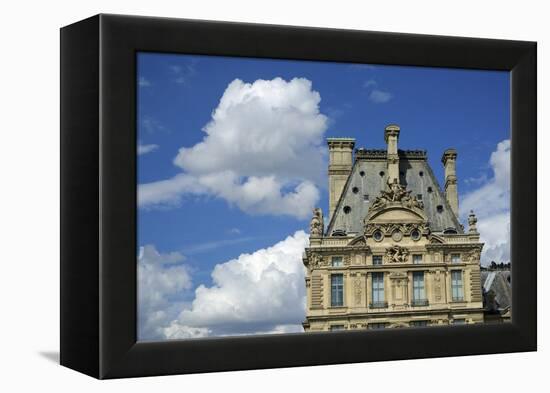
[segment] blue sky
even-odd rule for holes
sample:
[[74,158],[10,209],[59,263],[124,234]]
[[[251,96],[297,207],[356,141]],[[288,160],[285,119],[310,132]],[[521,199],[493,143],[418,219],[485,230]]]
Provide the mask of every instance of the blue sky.
[[[480,225],[506,222],[509,211],[509,76],[508,72],[261,59],[140,53],[138,57],[138,178],[140,199],[138,214],[138,245],[148,246],[154,262],[143,257],[143,265],[160,278],[148,280],[147,286],[160,301],[143,308],[140,319],[142,339],[183,338],[213,335],[298,331],[298,310],[292,315],[264,319],[219,294],[224,291],[225,269],[234,265],[246,270],[255,286],[261,285],[262,279],[249,272],[252,261],[261,265],[262,252],[273,246],[281,247],[268,252],[268,259],[286,247],[299,249],[300,230],[308,231],[309,204],[328,209],[325,137],[356,137],[356,147],[384,148],[383,130],[388,123],[401,125],[399,147],[405,149],[426,149],[431,166],[442,185],[443,170],[440,160],[443,151],[451,146],[458,150],[457,172],[462,206],[479,211]],[[209,313],[206,298],[231,305],[236,312],[226,318],[203,320],[196,315]],[[495,253],[488,256],[506,258],[506,233],[499,232],[486,235]],[[279,273],[300,275],[298,268],[280,265],[275,261]],[[273,145],[286,154],[289,158],[279,159]],[[148,317],[155,312],[163,317],[154,321]],[[163,283],[163,277],[176,278],[176,282]],[[297,297],[304,296],[300,289],[295,287]],[[293,174],[292,166],[304,169]],[[486,207],[494,198],[493,208]]]

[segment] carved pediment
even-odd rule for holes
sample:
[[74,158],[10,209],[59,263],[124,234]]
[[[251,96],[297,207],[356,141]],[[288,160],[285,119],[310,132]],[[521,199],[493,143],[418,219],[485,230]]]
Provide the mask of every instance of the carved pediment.
[[445,240],[440,236],[433,234],[431,234],[429,238],[430,243],[433,244],[444,244],[445,242]]
[[352,246],[366,246],[367,244],[366,239],[364,235],[360,235],[351,240],[349,244],[347,245]]
[[422,223],[427,222],[427,217],[421,209],[405,207],[401,203],[397,202],[397,203],[387,203],[384,208],[371,211],[370,209],[367,218],[368,221],[383,222],[408,223]]

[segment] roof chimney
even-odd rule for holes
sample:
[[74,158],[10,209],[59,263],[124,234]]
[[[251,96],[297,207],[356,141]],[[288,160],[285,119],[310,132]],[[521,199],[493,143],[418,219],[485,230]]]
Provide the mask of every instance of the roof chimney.
[[441,159],[444,166],[445,172],[445,195],[448,202],[454,214],[458,217],[458,197],[457,184],[456,167],[457,151],[452,148],[446,150],[443,154],[442,159]]
[[355,143],[355,138],[327,138],[327,141],[329,149],[329,165],[328,169],[329,187],[329,210],[328,214],[330,220],[335,210],[342,193],[347,180],[351,172],[353,161],[353,150]]
[[391,124],[393,125],[388,125],[385,129],[385,141],[387,145],[387,153],[388,175],[388,183],[391,184],[396,182],[399,183],[399,159],[397,145],[398,140],[400,132],[400,127],[397,125]]

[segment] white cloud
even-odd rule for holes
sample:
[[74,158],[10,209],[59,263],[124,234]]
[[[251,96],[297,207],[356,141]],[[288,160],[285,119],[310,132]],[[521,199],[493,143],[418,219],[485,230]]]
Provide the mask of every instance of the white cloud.
[[391,93],[376,89],[369,94],[369,100],[374,103],[385,103],[390,101],[393,97]]
[[369,88],[377,85],[377,82],[373,79],[369,79],[371,80],[367,80],[364,84],[363,87],[368,89]]
[[149,153],[154,151],[158,149],[159,147],[158,145],[154,144],[150,144],[146,145],[138,144],[137,151],[138,155],[141,155]]
[[151,86],[151,82],[145,78],[143,77],[139,77],[138,84],[141,87],[149,87]]
[[175,65],[168,66],[174,77],[174,81],[178,84],[183,84],[187,83],[189,79],[196,73],[195,65],[196,61],[191,61],[187,64]]
[[161,328],[164,338],[169,339],[180,339],[201,338],[209,336],[211,334],[211,330],[207,328],[200,328],[185,326],[179,324],[174,320],[168,327]]
[[482,256],[482,264],[486,265],[494,259],[497,263],[510,261],[510,144],[510,140],[505,140],[497,144],[497,149],[492,153],[489,161],[494,175],[479,188],[465,195],[460,204],[460,216],[466,223],[469,212],[473,210],[478,218],[477,226],[482,240],[485,244]]
[[300,324],[305,316],[305,301],[304,267],[302,263],[302,253],[308,242],[308,235],[301,230],[284,240],[268,248],[258,250],[251,254],[242,254],[238,258],[216,265],[212,273],[213,286],[200,285],[195,291],[195,298],[190,307],[183,310],[177,319],[171,322],[163,331],[166,338],[175,338],[207,335],[229,335],[296,332],[302,331]]
[[162,254],[157,251],[154,245],[147,245],[140,248],[138,258],[138,305],[139,333],[140,339],[149,339],[161,337],[162,332],[158,329],[166,324],[177,315],[177,303],[171,301],[171,297],[191,288],[192,284],[190,275],[186,266],[181,264],[185,259],[183,255],[177,252]]
[[201,142],[191,147],[182,147],[173,162],[184,172],[170,179],[139,186],[139,203],[142,207],[158,205],[177,205],[185,194],[214,195],[250,214],[289,215],[306,219],[319,199],[319,192],[315,184],[323,182],[326,152],[323,142],[323,135],[327,128],[328,118],[319,112],[320,94],[313,90],[310,80],[297,77],[288,82],[280,78],[269,80],[258,80],[253,83],[246,83],[237,79],[228,85],[210,121],[203,129],[206,135]]
[[140,133],[143,131],[148,132],[146,133],[153,134],[159,132],[166,132],[168,131],[161,122],[149,116],[145,116],[140,119],[138,126],[140,129]]

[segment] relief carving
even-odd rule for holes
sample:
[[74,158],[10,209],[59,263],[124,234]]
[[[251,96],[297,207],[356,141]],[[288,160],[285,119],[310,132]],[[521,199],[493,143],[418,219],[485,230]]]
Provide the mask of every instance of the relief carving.
[[435,273],[434,280],[434,288],[435,300],[437,301],[441,301],[441,276],[440,271],[436,271]]
[[310,268],[313,269],[321,267],[325,265],[325,259],[320,254],[316,253],[311,253],[308,259]]
[[379,196],[375,198],[369,209],[369,210],[376,210],[384,208],[389,202],[401,202],[403,206],[410,208],[416,208],[423,209],[423,202],[418,200],[415,196],[411,196],[411,190],[406,190],[405,187],[395,181],[394,183],[388,184],[386,190],[382,190]]
[[362,289],[361,274],[357,274],[354,280],[354,298],[356,306],[361,304],[362,291]]
[[384,257],[386,263],[404,263],[408,261],[409,252],[406,248],[395,245],[391,247],[386,249],[386,253]]

